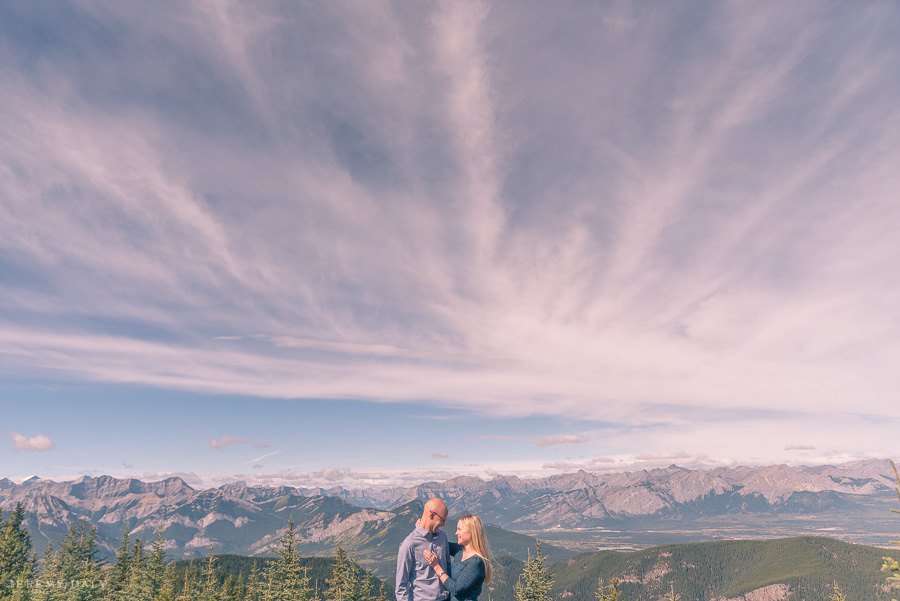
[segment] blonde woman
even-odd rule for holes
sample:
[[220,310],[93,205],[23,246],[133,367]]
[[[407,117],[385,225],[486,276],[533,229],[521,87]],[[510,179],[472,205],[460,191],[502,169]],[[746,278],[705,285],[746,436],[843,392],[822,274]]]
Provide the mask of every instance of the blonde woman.
[[441,568],[437,555],[428,550],[423,551],[426,560],[438,576],[442,584],[457,601],[476,601],[483,587],[491,581],[490,553],[482,522],[476,515],[465,515],[459,519],[456,534],[459,543],[450,543],[450,552],[454,557],[449,574]]

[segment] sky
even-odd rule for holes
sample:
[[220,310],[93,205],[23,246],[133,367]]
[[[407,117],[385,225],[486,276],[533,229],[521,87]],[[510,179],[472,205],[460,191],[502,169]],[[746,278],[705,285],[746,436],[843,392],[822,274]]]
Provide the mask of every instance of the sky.
[[197,488],[239,480],[262,485],[384,487],[469,475],[538,477],[584,469],[601,472],[678,465],[692,469],[781,463],[811,465],[900,456],[900,277],[900,6],[894,0],[847,2],[407,1],[157,0],[153,2],[6,0],[0,11],[0,477],[69,479],[103,474],[152,480],[178,475]]

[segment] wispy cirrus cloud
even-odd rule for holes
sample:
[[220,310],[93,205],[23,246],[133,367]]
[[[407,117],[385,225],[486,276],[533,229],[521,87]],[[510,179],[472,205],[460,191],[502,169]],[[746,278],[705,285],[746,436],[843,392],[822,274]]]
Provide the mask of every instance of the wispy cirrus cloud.
[[530,441],[534,441],[537,447],[548,447],[581,443],[585,441],[584,437],[580,435],[570,434],[564,434],[549,436],[519,435],[490,435],[468,435],[464,438],[468,440],[519,441],[525,440]]
[[[269,444],[264,442],[256,442],[248,440],[242,437],[224,436],[219,439],[210,439],[210,446],[215,449],[219,449],[234,444],[251,445],[258,449],[268,448]],[[262,456],[263,457],[278,453],[277,452]]]
[[797,444],[790,444],[784,447],[784,451],[807,451],[814,450],[817,448],[811,445]]
[[[282,450],[277,450],[242,463],[247,464],[253,463],[255,469],[257,463],[258,465],[260,461],[267,458],[278,454],[282,452]],[[265,448],[258,445],[255,445],[259,448]]]
[[[0,264],[3,268],[0,340],[5,374],[261,397],[429,402],[494,415],[523,416],[549,414],[622,424],[615,437],[637,457],[643,429],[663,422],[674,432],[661,449],[715,444],[717,454],[770,452],[743,436],[741,420],[720,418],[751,409],[786,410],[815,421],[816,412],[854,412],[862,399],[873,414],[894,417],[900,326],[894,317],[900,284],[889,276],[900,259],[896,238],[900,116],[891,82],[897,81],[896,10],[882,2],[851,12],[838,7],[717,5],[701,8],[675,2],[649,16],[636,4],[572,6],[564,12],[533,2],[516,8],[475,1],[433,6],[319,6],[311,19],[306,4],[164,3],[164,8],[76,5],[66,17],[30,6],[3,7],[17,18],[0,20],[6,50],[0,60],[0,196]],[[46,36],[29,37],[10,23],[38,24]],[[691,425],[682,417],[697,408],[705,419]],[[223,438],[212,445],[257,444]],[[818,421],[828,435],[839,426]],[[556,443],[579,443],[570,433]]]
[[555,436],[538,439],[537,444],[538,446],[543,447],[574,444],[582,443],[583,439],[579,436],[575,435],[559,435]]

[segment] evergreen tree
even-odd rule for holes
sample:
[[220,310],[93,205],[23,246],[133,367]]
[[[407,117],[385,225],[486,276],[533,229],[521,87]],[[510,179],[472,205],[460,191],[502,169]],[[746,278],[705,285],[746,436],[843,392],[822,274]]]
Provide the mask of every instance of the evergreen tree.
[[670,591],[669,596],[665,597],[665,601],[679,601],[681,597],[682,596],[675,594],[674,584],[670,584]]
[[386,585],[383,581],[380,586],[379,593],[376,601],[390,601],[390,596],[389,598],[388,590]]
[[31,567],[24,572],[20,573],[19,577],[15,579],[14,583],[10,582],[13,586],[9,589],[9,597],[0,596],[5,601],[32,601],[33,597],[32,593],[35,580],[37,561],[36,555],[33,551],[29,562]]
[[262,601],[272,601],[277,598],[278,592],[278,585],[272,572],[267,570],[263,575],[261,591],[262,591]]
[[608,585],[605,585],[603,578],[599,579],[597,592],[596,593],[596,598],[600,601],[619,601],[620,599],[621,592],[618,587],[619,583],[619,579],[614,577],[610,581]]
[[830,598],[831,601],[846,601],[846,597],[843,593],[840,587],[835,580],[833,582],[833,590],[832,594]]
[[331,578],[326,580],[326,588],[324,595],[326,601],[348,601],[347,592],[349,562],[345,550],[339,546],[334,557],[333,569]]
[[156,599],[159,601],[175,601],[175,582],[176,578],[174,565],[168,564],[164,569],[164,574],[161,587]]
[[18,502],[4,523],[0,518],[0,601],[14,600],[19,601],[25,601],[29,599],[36,570],[36,557],[33,550],[32,539],[24,525],[24,506]]
[[209,547],[208,560],[203,575],[203,582],[199,599],[202,601],[221,601],[221,592],[216,577],[216,559],[213,553],[213,547]]
[[353,557],[350,566],[350,570],[348,576],[349,583],[348,590],[351,594],[350,600],[354,601],[372,601],[371,588],[369,581],[369,574],[358,562],[356,556],[356,552],[354,549]]
[[[144,551],[143,542],[139,539],[135,539],[129,558],[129,562],[128,579],[123,590],[120,592],[121,601],[154,601],[153,595],[146,585],[148,566],[148,561],[147,556]],[[107,599],[111,599],[108,595]]]
[[33,597],[36,601],[56,601],[62,598],[55,585],[57,581],[58,569],[56,562],[57,557],[54,551],[52,542],[50,542],[45,550],[42,566],[38,578],[36,579]]
[[157,531],[157,536],[153,543],[147,560],[147,564],[139,581],[138,588],[140,592],[140,598],[152,601],[173,601],[174,597],[171,588],[171,579],[167,577],[168,565],[161,529]]
[[523,568],[523,572],[514,588],[515,597],[517,601],[549,601],[551,588],[553,580],[549,572],[543,565],[543,558],[540,548],[540,540],[536,545],[536,554],[532,556],[529,548],[528,558]]
[[301,567],[299,563],[299,552],[296,548],[299,542],[294,526],[293,517],[288,520],[286,532],[278,541],[280,547],[275,552],[278,558],[267,565],[265,578],[268,582],[266,594],[262,601],[311,601],[312,596],[306,569]]
[[176,597],[176,601],[195,601],[200,593],[198,582],[199,577],[195,566],[192,563],[184,572],[184,577],[181,589],[179,593]]
[[[900,582],[900,563],[896,560],[890,557],[883,557],[882,571],[883,571],[888,573],[887,580],[892,583]],[[890,463],[893,469],[896,481],[898,485],[896,492],[898,496],[898,500],[900,500],[900,475],[897,470],[896,466],[891,459]],[[892,545],[900,545],[900,541],[890,541]],[[894,509],[890,510],[895,513],[900,513],[900,510]]]
[[124,601],[125,597],[124,590],[129,581],[131,569],[131,551],[130,529],[126,527],[123,533],[122,539],[120,544],[116,551],[114,564],[106,573],[106,596],[111,601]]
[[229,575],[226,579],[223,585],[221,595],[222,601],[243,601],[246,595],[245,587],[232,575]]
[[99,550],[95,540],[96,528],[90,526],[84,521],[79,524],[73,524],[55,552],[49,547],[42,573],[34,592],[35,601],[95,601],[104,597],[104,582],[101,571],[103,563],[98,557]]
[[368,581],[368,574],[362,568],[356,560],[355,552],[352,559],[348,557],[346,552],[342,547],[338,547],[334,559],[332,578],[326,580],[327,588],[325,592],[325,601],[370,601],[371,596]]
[[[88,525],[86,520],[81,523],[77,533],[77,544],[73,541],[71,553],[63,556],[75,560],[71,563],[73,569],[67,572],[75,577],[69,578],[68,601],[92,601],[103,598],[102,568],[104,561],[98,558],[99,549],[96,543],[96,527]],[[65,539],[60,551],[65,553],[66,549]]]
[[247,588],[247,592],[244,598],[244,601],[265,601],[265,590],[263,576],[258,564],[255,561],[251,566],[250,573],[248,577]]

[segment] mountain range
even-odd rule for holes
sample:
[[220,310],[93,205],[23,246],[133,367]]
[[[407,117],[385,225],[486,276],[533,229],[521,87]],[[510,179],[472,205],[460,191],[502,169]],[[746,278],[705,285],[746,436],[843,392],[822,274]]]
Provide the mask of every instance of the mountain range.
[[889,461],[869,460],[830,466],[806,467],[773,466],[721,468],[713,470],[690,470],[674,466],[646,471],[599,474],[582,471],[539,479],[499,476],[487,481],[472,477],[460,477],[440,483],[432,482],[409,488],[395,488],[378,491],[369,490],[315,489],[300,494],[320,494],[338,497],[359,506],[389,508],[415,498],[422,499],[438,496],[447,501],[454,513],[475,512],[488,521],[514,530],[544,530],[554,528],[580,528],[602,526],[613,520],[653,515],[665,518],[687,512],[726,512],[738,505],[756,512],[791,512],[798,503],[808,505],[812,497],[819,508],[837,507],[860,497],[881,497],[896,487]]
[[[890,522],[890,508],[897,504],[893,472],[888,462],[874,460],[830,466],[807,467],[773,466],[690,470],[678,467],[623,473],[599,474],[582,471],[536,479],[500,475],[489,480],[467,477],[380,490],[315,489],[249,486],[242,482],[196,491],[178,477],[155,482],[100,476],[61,482],[32,478],[19,483],[0,478],[0,507],[7,509],[19,501],[25,505],[28,527],[39,549],[61,538],[71,523],[84,519],[98,527],[98,540],[107,553],[115,549],[125,528],[147,542],[160,530],[172,557],[183,558],[205,555],[211,546],[215,553],[269,554],[291,516],[301,537],[301,552],[312,555],[332,554],[337,545],[358,550],[360,561],[382,574],[388,573],[395,551],[419,514],[422,501],[437,495],[448,503],[452,517],[472,512],[492,526],[489,534],[495,553],[524,558],[538,536],[550,561],[561,560],[579,550],[595,550],[599,547],[621,548],[728,538],[761,538],[817,534],[868,544],[888,544],[900,526]],[[451,519],[446,528],[452,534],[456,526]]]

